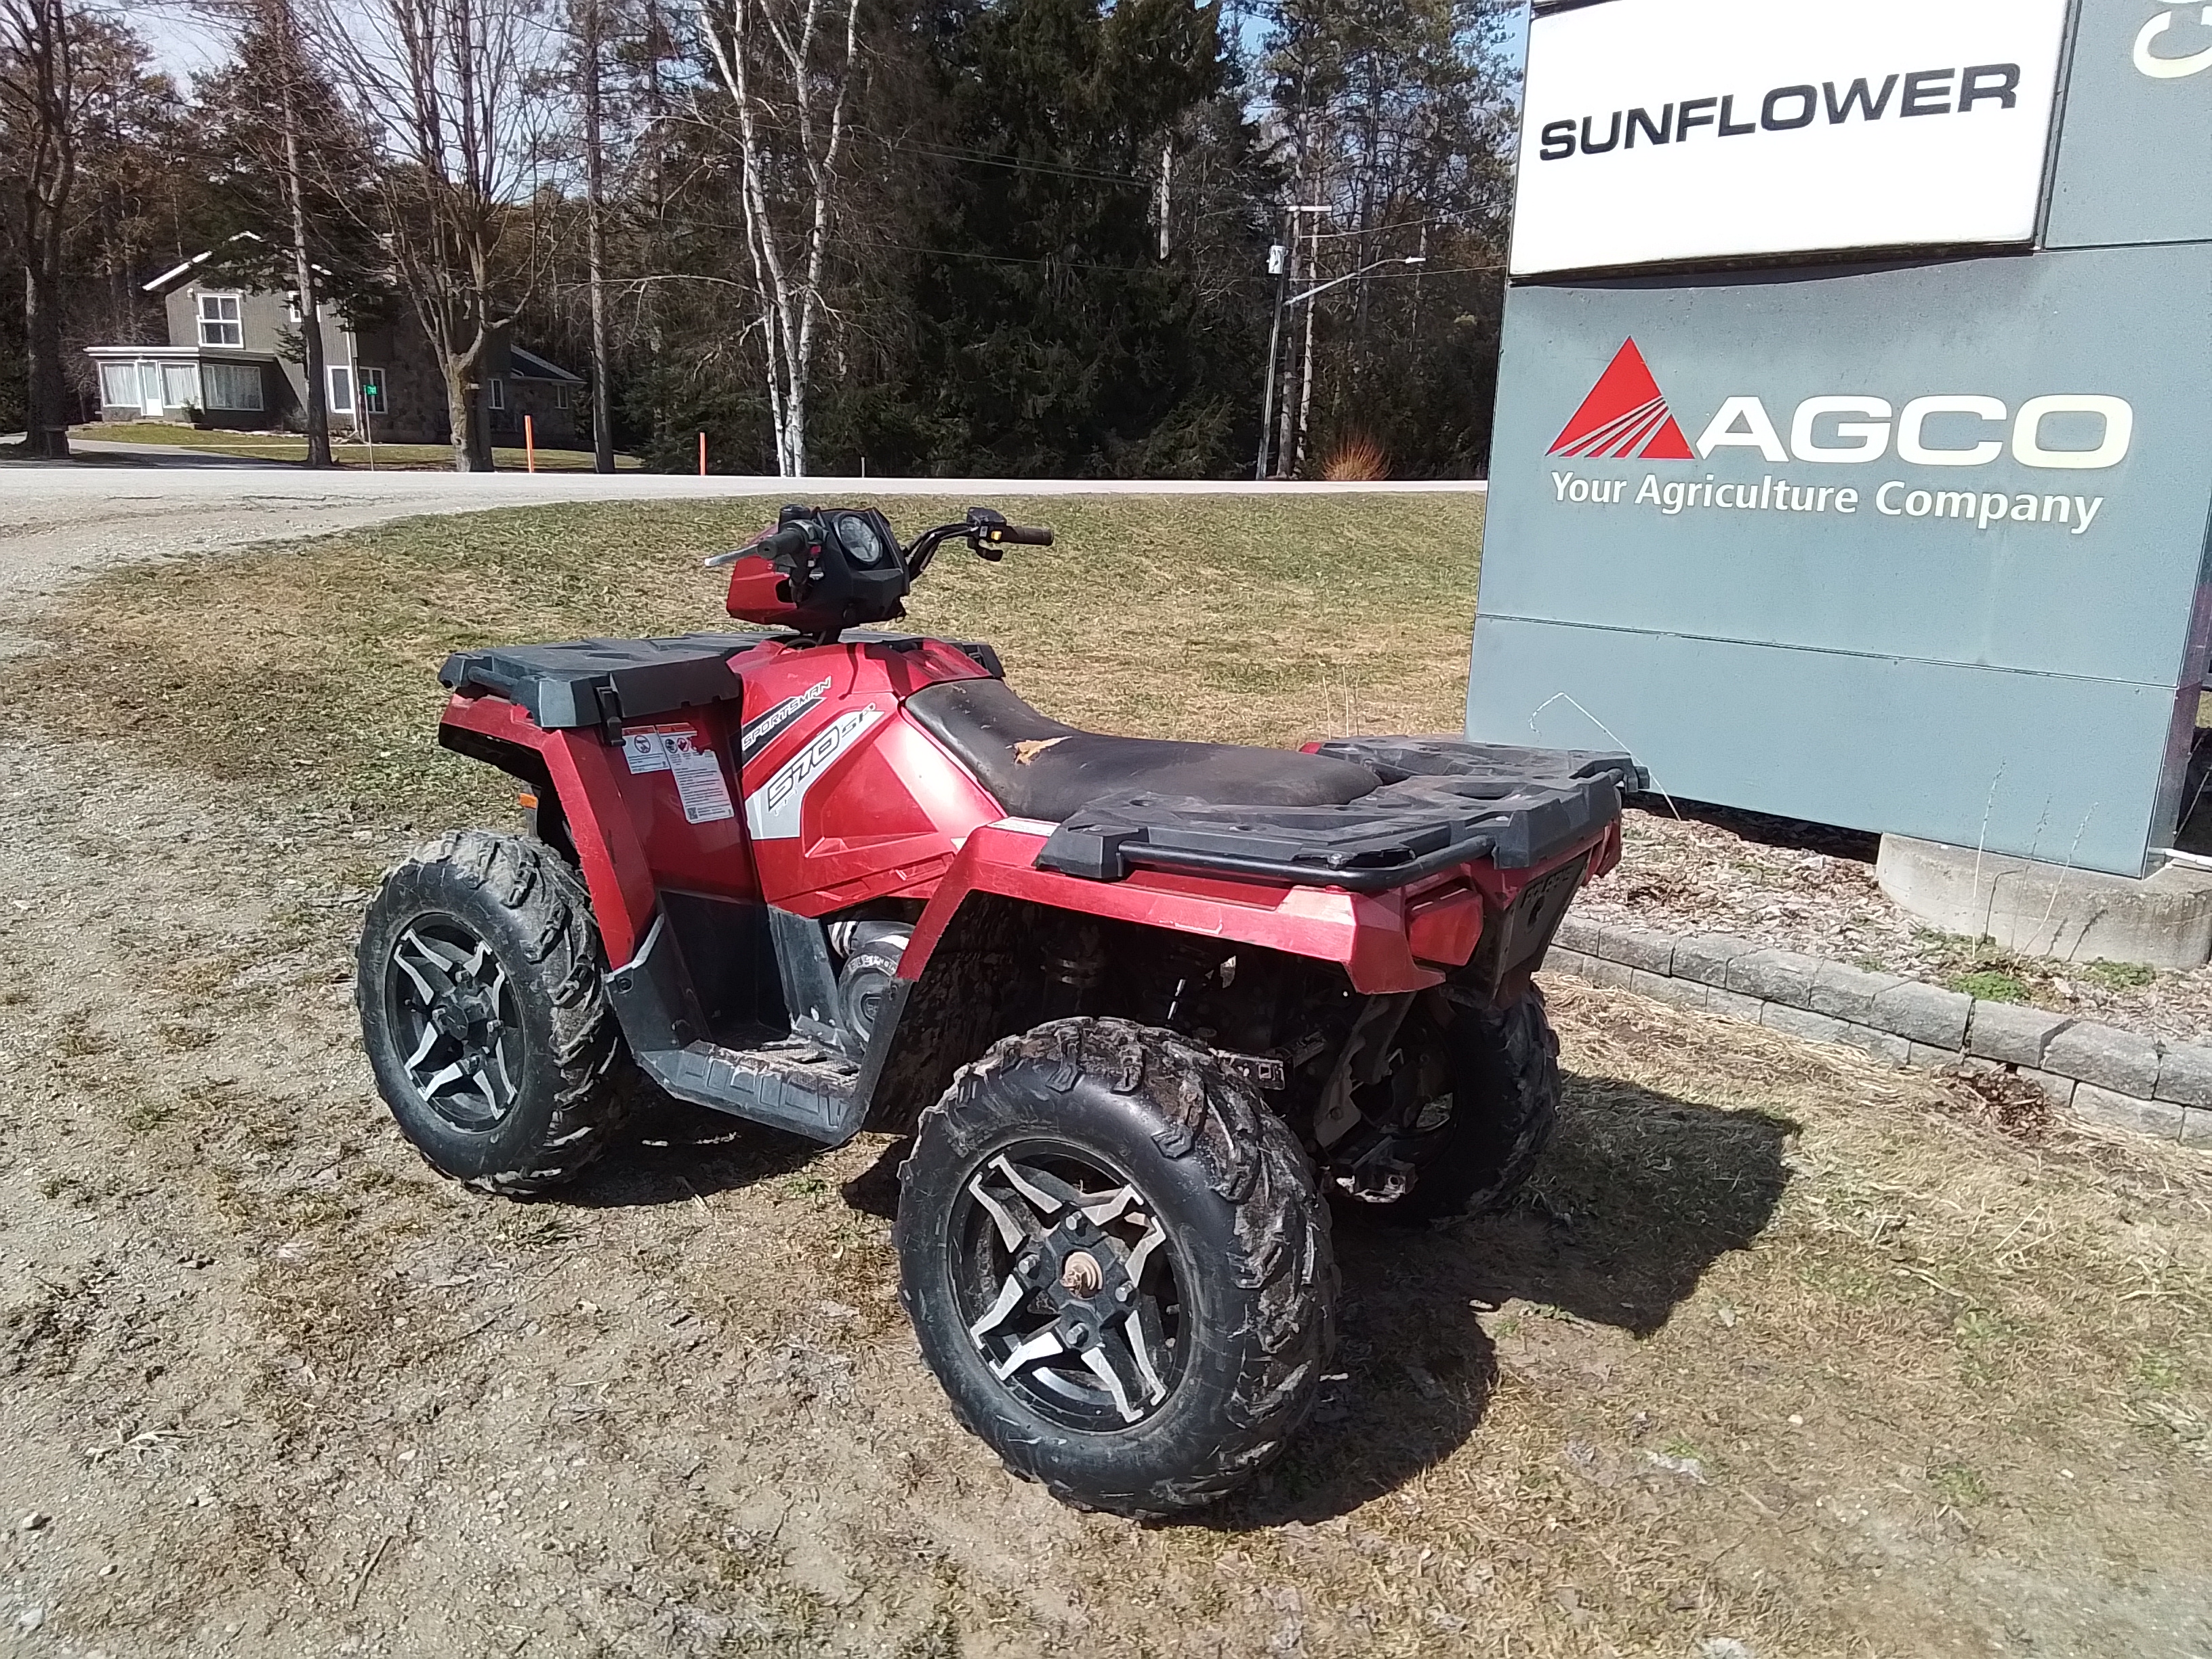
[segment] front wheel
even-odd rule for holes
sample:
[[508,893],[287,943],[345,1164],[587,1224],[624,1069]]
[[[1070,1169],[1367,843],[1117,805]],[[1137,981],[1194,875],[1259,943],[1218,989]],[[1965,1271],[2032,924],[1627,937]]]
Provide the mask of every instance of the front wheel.
[[520,1194],[543,1190],[570,1178],[604,1150],[625,1118],[630,1097],[617,1073],[621,1041],[600,982],[598,938],[581,880],[541,843],[477,830],[443,836],[389,873],[369,906],[357,952],[356,994],[366,1051],[379,1089],[403,1132],[438,1171],[487,1190]]
[[1207,1052],[1168,1032],[1110,1019],[1065,1019],[999,1043],[923,1115],[905,1169],[896,1232],[904,1299],[925,1355],[963,1424],[997,1450],[1009,1468],[1075,1505],[1155,1516],[1211,1502],[1244,1481],[1278,1451],[1310,1412],[1330,1346],[1335,1275],[1324,1206],[1294,1135]]

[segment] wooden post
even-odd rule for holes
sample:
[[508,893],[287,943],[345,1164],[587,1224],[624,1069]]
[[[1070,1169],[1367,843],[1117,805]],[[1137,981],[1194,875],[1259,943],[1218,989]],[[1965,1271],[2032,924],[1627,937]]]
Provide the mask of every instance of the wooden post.
[[534,417],[526,412],[524,416],[526,471],[534,475],[535,470],[534,447]]
[[702,478],[707,476],[707,434],[702,430],[698,435],[698,475]]

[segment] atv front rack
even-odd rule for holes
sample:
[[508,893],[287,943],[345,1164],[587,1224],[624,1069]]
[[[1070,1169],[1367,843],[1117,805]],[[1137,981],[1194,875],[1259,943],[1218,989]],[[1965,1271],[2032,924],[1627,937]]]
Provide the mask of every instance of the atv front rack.
[[1444,737],[1377,737],[1322,743],[1316,753],[1365,766],[1384,780],[1382,787],[1347,805],[1291,807],[1226,807],[1182,798],[1142,794],[1094,800],[1057,826],[1037,860],[1038,866],[1093,880],[1119,881],[1137,866],[1238,876],[1367,892],[1396,888],[1480,858],[1504,870],[1534,868],[1586,843],[1619,817],[1622,799],[1649,787],[1648,775],[1626,754],[1474,744]]

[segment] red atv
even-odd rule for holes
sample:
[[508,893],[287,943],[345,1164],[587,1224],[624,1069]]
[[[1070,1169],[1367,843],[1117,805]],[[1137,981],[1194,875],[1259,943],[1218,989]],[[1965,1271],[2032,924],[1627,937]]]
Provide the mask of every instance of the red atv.
[[957,1414],[1016,1470],[1075,1503],[1148,1516],[1206,1503],[1248,1479],[1303,1422],[1328,1363],[1334,1282],[1328,1211],[1423,1223],[1498,1206],[1522,1182],[1552,1131],[1559,1090],[1555,1041],[1531,975],[1578,885],[1618,861],[1620,799],[1646,781],[1627,756],[1477,745],[1447,738],[1363,738],[1285,750],[1095,735],[1046,718],[1011,690],[989,646],[878,630],[949,540],[991,559],[1052,538],[979,507],[902,545],[876,510],[793,507],[729,564],[728,611],[773,629],[471,650],[448,659],[441,743],[522,781],[531,834],[451,833],[390,873],[368,911],[357,963],[366,1052],[402,1130],[440,1171],[494,1192],[535,1193],[575,1176],[620,1130],[625,1059],[670,1095],[835,1146],[866,1128],[910,1135],[896,1227],[905,1306]]

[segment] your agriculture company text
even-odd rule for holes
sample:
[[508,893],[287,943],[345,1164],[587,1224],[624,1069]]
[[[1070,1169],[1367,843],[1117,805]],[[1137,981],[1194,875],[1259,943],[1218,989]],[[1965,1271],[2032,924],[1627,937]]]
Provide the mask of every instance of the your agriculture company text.
[[2083,535],[2094,522],[2105,502],[2104,495],[1932,489],[1893,478],[1864,492],[1853,486],[1798,486],[1769,474],[1757,481],[1721,481],[1712,473],[1699,480],[1668,479],[1647,471],[1631,495],[1628,477],[1596,477],[1566,470],[1550,473],[1556,501],[1562,504],[1645,506],[1665,516],[1705,510],[1855,514],[1867,509],[1887,518],[1954,520],[1986,532],[2006,523],[2064,526],[2069,534]]

